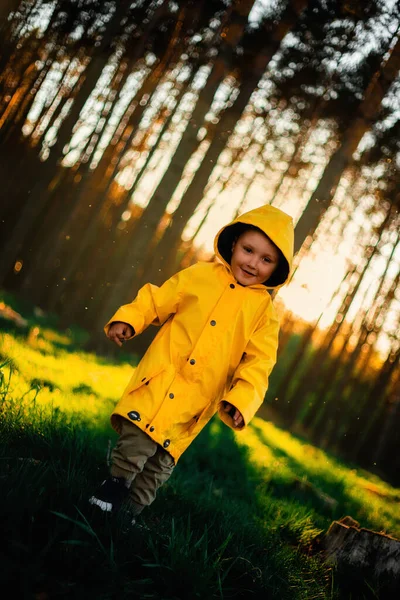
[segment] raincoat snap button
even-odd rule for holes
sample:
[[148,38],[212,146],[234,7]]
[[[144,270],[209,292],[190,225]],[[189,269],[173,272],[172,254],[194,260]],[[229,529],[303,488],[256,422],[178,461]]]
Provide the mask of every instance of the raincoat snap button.
[[146,379],[146,377],[145,377],[140,381],[144,382]]
[[169,396],[169,398],[173,399],[174,398],[174,394],[172,393],[170,393]]
[[170,440],[168,439],[164,441],[163,446],[165,448],[167,448],[170,444]]
[[131,411],[128,413],[128,417],[132,420],[137,421],[141,421],[141,419],[140,414],[136,411]]
[[153,432],[155,428],[153,426],[151,427],[150,428],[150,432]]
[[230,286],[231,289],[234,289],[235,287],[235,285],[231,283]]
[[145,384],[145,385],[149,385],[149,381],[148,380]]
[[191,365],[194,365],[196,363],[195,359],[191,359],[190,362]]
[[211,320],[210,323],[211,326],[215,326],[216,325],[216,321],[215,320]]

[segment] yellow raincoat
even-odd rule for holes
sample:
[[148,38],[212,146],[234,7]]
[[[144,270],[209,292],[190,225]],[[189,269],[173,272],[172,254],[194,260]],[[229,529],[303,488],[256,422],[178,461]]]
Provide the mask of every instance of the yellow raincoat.
[[[227,425],[232,426],[232,417],[222,410],[221,402],[225,400],[238,409],[247,425],[262,403],[268,386],[269,375],[276,361],[279,325],[268,289],[277,289],[288,280],[293,254],[293,223],[290,217],[278,209],[266,205],[242,215],[219,231],[215,239],[215,253],[218,260],[214,262],[200,262],[175,274],[160,287],[150,284],[143,285],[133,303],[122,306],[113,316],[105,327],[106,333],[112,322],[119,321],[131,324],[137,336],[151,324],[162,327],[144,355],[111,417],[112,426],[119,432],[120,417],[130,420],[170,453],[176,461],[216,412]],[[251,224],[261,229],[278,247],[283,255],[276,270],[265,284],[243,286],[237,283],[230,268],[232,245],[238,234],[239,223]]]

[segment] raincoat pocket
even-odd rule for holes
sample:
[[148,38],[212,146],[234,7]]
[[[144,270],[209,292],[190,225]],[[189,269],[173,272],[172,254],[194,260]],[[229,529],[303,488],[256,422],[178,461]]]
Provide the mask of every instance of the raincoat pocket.
[[[174,378],[175,370],[169,367],[162,366],[158,369],[153,371],[149,376],[145,376],[143,371],[138,373],[135,372],[124,393],[121,399],[116,406],[111,417],[111,422],[114,428],[118,431],[118,417],[128,418],[148,433],[146,426],[152,422],[162,404],[165,394],[165,388],[168,388]],[[148,432],[151,433],[150,426]]]
[[167,369],[163,366],[148,376],[140,377],[135,372],[130,382],[127,387],[126,393],[130,394],[136,391],[141,387],[149,385],[150,381]]
[[[214,404],[215,403],[211,402],[206,405],[206,406],[199,414],[194,417],[194,425],[196,425],[207,417],[207,421],[211,418],[212,414],[216,411],[211,410]],[[195,428],[191,425],[191,429]],[[211,412],[211,416],[210,415]]]

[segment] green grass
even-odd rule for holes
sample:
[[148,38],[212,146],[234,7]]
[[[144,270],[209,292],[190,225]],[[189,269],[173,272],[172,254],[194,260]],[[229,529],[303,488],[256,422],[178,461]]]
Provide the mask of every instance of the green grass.
[[108,418],[131,374],[133,360],[126,355],[111,360],[79,350],[80,331],[61,333],[44,319],[36,323],[33,315],[26,332],[9,330],[0,335],[0,429],[2,441],[0,460],[1,525],[5,542],[1,545],[2,587],[11,586],[13,596],[27,598],[79,598],[92,599],[149,598],[164,600],[204,598],[266,598],[285,600],[328,598],[377,598],[377,591],[360,581],[346,593],[337,573],[321,560],[319,542],[332,520],[349,514],[364,526],[400,537],[400,492],[369,473],[347,465],[258,417],[245,432],[233,433],[215,417],[183,456],[175,472],[141,520],[144,527],[131,527],[128,511],[112,519],[97,512],[86,500],[107,472],[108,450],[116,439]]

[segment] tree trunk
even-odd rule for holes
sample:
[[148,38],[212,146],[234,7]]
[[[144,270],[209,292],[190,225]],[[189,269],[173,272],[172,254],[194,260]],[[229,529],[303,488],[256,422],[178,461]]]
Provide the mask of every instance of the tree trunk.
[[24,52],[16,58],[15,53],[6,59],[2,75],[2,83],[0,91],[1,102],[0,107],[1,114],[0,118],[1,138],[2,143],[5,129],[7,125],[12,127],[13,123],[10,117],[16,112],[19,103],[24,96],[24,92],[28,93],[34,77],[38,73],[36,63],[38,57],[43,50],[44,42],[34,38],[30,38],[25,44],[26,47]]
[[340,145],[331,157],[321,178],[295,228],[295,253],[299,250],[306,238],[314,233],[323,214],[331,203],[344,170],[351,164],[353,155],[363,135],[369,130],[371,123],[376,119],[380,109],[382,100],[400,70],[400,36],[390,51],[389,57],[372,79],[367,88],[362,101],[357,109],[357,113],[351,124],[343,134]]
[[[196,72],[197,71],[193,70],[188,80],[182,85],[176,100],[175,106],[171,109],[169,114],[163,119],[163,124],[156,140],[149,150],[147,157],[143,165],[135,177],[135,179],[131,188],[127,189],[121,201],[121,213],[125,210],[127,210],[131,201],[132,196],[142,177],[146,171],[154,155],[157,150],[164,135],[170,126],[173,118],[185,93],[190,86],[195,76]],[[109,192],[109,187],[107,187],[103,194],[105,195]]]
[[[14,63],[9,61],[7,70],[10,69],[13,75],[16,69],[20,71],[25,68],[24,65],[27,65],[27,61],[34,65],[38,58],[46,63],[43,68],[47,71],[51,65],[57,58],[57,54],[60,48],[66,45],[66,41],[67,35],[62,31],[58,31],[56,25],[56,21],[61,9],[60,4],[56,4],[53,8],[53,10],[46,28],[46,35],[39,39],[33,31],[26,40],[23,37],[20,43],[23,46],[14,53],[15,59]],[[36,3],[33,1],[27,15],[23,15],[25,20],[28,18]],[[14,82],[14,90],[18,89],[22,82]],[[13,32],[13,37],[17,40],[19,36],[18,32]],[[3,89],[6,87],[3,82]]]
[[7,29],[9,22],[9,17],[11,13],[15,12],[18,8],[20,4],[20,0],[1,0],[0,7],[0,32],[3,32],[3,30]]
[[[192,246],[194,240],[202,228],[208,217],[210,211],[214,205],[217,198],[231,185],[235,185],[235,179],[241,163],[241,161],[246,154],[249,144],[243,145],[232,152],[231,163],[227,169],[229,172],[224,176],[225,170],[218,180],[217,185],[219,186],[202,219],[192,237],[185,245],[187,249],[182,256],[178,259],[178,250],[182,243],[181,237],[183,230],[179,227],[177,219],[174,219],[176,212],[172,217],[159,244],[156,247],[158,260],[154,260],[154,252],[150,251],[143,269],[143,274],[139,285],[145,284],[144,278],[157,284],[171,275],[178,269],[178,263],[183,264],[192,252]],[[236,217],[239,213],[245,201],[245,197],[252,180],[251,180],[240,202],[236,211]],[[169,246],[168,238],[175,246],[174,250]],[[195,209],[188,219],[188,220],[194,215]],[[175,229],[176,233],[171,232]]]
[[163,265],[173,262],[180,242],[182,233],[194,211],[203,198],[204,191],[210,176],[236,125],[243,113],[267,66],[279,47],[283,38],[296,23],[299,15],[307,4],[307,0],[292,3],[284,14],[269,43],[263,50],[254,57],[252,65],[249,65],[240,88],[239,94],[232,106],[225,109],[221,116],[212,140],[199,167],[196,171],[180,202],[179,206],[174,214],[169,228],[165,231],[164,235],[155,252],[158,267],[164,277],[171,275],[163,273]]
[[[114,205],[109,200],[109,193],[119,166],[123,158],[125,150],[130,148],[131,141],[136,133],[144,112],[157,90],[160,80],[171,66],[170,62],[177,58],[174,53],[179,32],[175,32],[165,54],[162,59],[146,78],[137,96],[149,99],[145,102],[136,101],[136,106],[125,128],[130,131],[129,135],[119,144],[117,156],[114,152],[112,159],[106,167],[102,159],[94,173],[90,173],[86,165],[86,176],[72,208],[60,224],[62,232],[57,234],[58,242],[54,241],[55,246],[64,244],[66,230],[72,231],[75,237],[79,237],[80,243],[72,249],[67,258],[62,278],[50,292],[48,299],[48,306],[50,310],[54,309],[66,286],[70,284],[77,269],[82,263],[82,259],[92,243],[96,240],[102,227],[102,216]],[[118,222],[124,208],[118,203]],[[44,256],[48,255],[46,248],[54,243],[48,241],[43,252]],[[103,178],[103,168],[107,172]],[[105,152],[103,158],[109,156]],[[98,173],[102,179],[99,181]]]
[[293,180],[297,177],[300,170],[304,165],[301,159],[304,149],[310,138],[321,116],[323,107],[325,106],[325,102],[317,97],[307,108],[301,116],[303,123],[307,123],[306,127],[303,126],[300,130],[295,141],[292,155],[280,177],[274,187],[271,196],[271,204],[277,205],[276,200],[281,190],[284,181],[289,179]]
[[[46,287],[46,295],[52,292],[44,285],[49,282],[43,280],[44,273],[48,279],[52,278],[54,261],[57,256],[65,247],[66,239],[79,239],[80,243],[73,246],[72,252],[80,252],[84,242],[80,236],[86,234],[88,222],[92,224],[95,219],[101,198],[97,197],[95,193],[99,186],[98,173],[103,178],[103,173],[100,168],[91,173],[89,159],[83,164],[79,164],[78,169],[63,169],[63,184],[54,198],[54,190],[48,193],[48,202],[53,195],[52,201],[40,226],[28,239],[23,248],[29,248],[31,253],[35,258],[35,263],[31,265],[21,283],[21,289],[30,289],[34,292],[38,282],[41,281],[39,295],[36,300],[38,303]],[[64,193],[68,193],[68,185],[73,185],[75,192],[67,201]],[[64,281],[68,280],[70,275],[64,272],[62,281],[59,285],[58,293],[61,294]],[[129,74],[129,68],[119,83],[123,86]],[[77,176],[81,178],[78,184],[74,183],[74,178]],[[87,181],[91,181],[91,186],[84,185]],[[91,155],[96,150],[94,145]],[[71,246],[71,241],[66,245]],[[118,73],[114,76],[118,78]]]
[[[336,391],[336,397],[341,404],[343,411],[337,414],[336,423],[336,428],[337,434],[335,440],[328,440],[328,445],[335,442],[340,452],[345,452],[352,460],[353,446],[368,423],[369,419],[369,408],[366,410],[365,399],[365,391],[359,394],[361,386],[366,387],[359,378],[357,380],[354,375],[349,379],[348,375],[354,367],[355,362],[359,358],[362,347],[360,344],[353,352],[349,358],[349,364],[345,364],[345,370],[342,374],[339,387]],[[379,402],[381,398],[377,397],[375,401]],[[381,314],[384,318],[385,313]],[[339,412],[340,408],[335,412]],[[376,463],[379,460],[375,459]]]
[[[85,54],[79,47],[76,52],[71,54],[69,58],[68,63],[64,68],[63,74],[53,97],[52,103],[40,117],[36,123],[31,135],[32,137],[38,136],[37,145],[39,141],[44,140],[50,128],[54,126],[56,121],[60,116],[71,96],[79,85],[79,80],[74,82],[71,79],[70,68],[74,66],[74,62],[81,63],[85,60]],[[50,58],[47,62],[51,64]]]
[[[321,378],[325,382],[325,387],[319,386],[314,393],[314,404],[322,407],[313,423],[313,430],[318,433],[313,438],[317,444],[321,444],[323,439],[325,448],[330,446],[335,431],[340,432],[345,416],[349,412],[346,408],[345,401],[342,395],[347,379],[351,374],[356,360],[367,338],[372,323],[378,316],[378,312],[374,310],[374,301],[371,307],[366,309],[362,308],[370,290],[367,288],[361,301],[357,317],[352,321],[351,330],[344,338],[340,348],[336,350],[336,354],[323,369]],[[379,239],[367,264],[369,266],[372,259],[386,243],[383,235],[386,231],[386,227],[391,225],[391,220],[394,214],[394,210],[389,210],[386,217],[380,227]],[[358,346],[349,354],[348,348],[351,335],[355,335],[359,328],[359,339]],[[385,276],[392,258],[389,257],[385,272],[382,276],[376,292],[375,301],[379,298],[379,293],[382,288]],[[325,416],[329,416],[329,423],[324,427],[321,423]],[[333,427],[341,422],[341,427]],[[326,382],[330,383],[327,391]],[[393,255],[396,247],[393,247],[392,257]]]
[[376,445],[376,440],[382,428],[385,421],[384,406],[384,398],[388,384],[392,377],[395,369],[398,366],[400,358],[400,347],[398,346],[396,351],[394,348],[387,358],[381,370],[378,374],[366,398],[365,405],[369,409],[369,420],[364,426],[359,436],[356,441],[353,453],[354,460],[370,466],[372,462],[372,454]]
[[117,5],[116,10],[96,51],[85,72],[85,79],[73,103],[70,111],[62,123],[58,131],[57,140],[53,147],[49,157],[43,167],[43,172],[32,187],[31,194],[7,240],[0,261],[0,284],[4,279],[22,246],[24,238],[31,228],[36,226],[38,220],[48,201],[47,188],[49,177],[53,175],[58,162],[63,155],[63,149],[70,140],[72,130],[84,105],[91,94],[95,85],[108,61],[110,45],[119,30],[121,20],[128,8],[129,4],[126,0],[121,0]]
[[[318,325],[324,311],[322,311],[315,323],[307,328],[306,332],[302,334],[298,348],[294,353],[285,369],[285,374],[280,382],[275,394],[280,401],[279,406],[285,406],[283,417],[287,426],[293,426],[296,421],[299,421],[299,415],[304,405],[304,396],[300,393],[290,393],[290,389],[293,383],[293,379],[303,378],[300,365],[305,362],[304,369],[309,368],[313,361],[312,355],[311,357],[313,346],[312,341],[315,331],[318,330]],[[340,296],[342,288],[351,282],[358,266],[354,263],[346,272],[338,288],[333,294],[328,305],[329,306],[335,298]],[[287,376],[286,373],[295,374],[295,377]],[[316,356],[319,356],[317,351]]]
[[[114,245],[115,232],[123,213],[128,210],[131,200],[132,188],[118,196],[118,203],[111,202],[104,192],[102,202],[104,210],[101,218],[92,219],[84,233],[75,256],[68,264],[68,270],[64,275],[67,281],[72,279],[78,265],[86,274],[85,279],[86,289],[82,290],[83,285],[70,291],[72,295],[68,294],[68,314],[71,319],[80,312],[80,307],[85,297],[89,292],[88,286],[95,286],[96,281],[102,280],[103,265],[104,261],[100,260],[99,252],[104,252],[105,248],[109,249],[109,270],[118,269],[118,263],[115,259]],[[137,176],[133,188],[136,185],[154,153],[158,147],[162,136],[168,128],[179,104],[186,90],[186,82],[182,87],[176,99],[176,105],[165,119],[157,139],[151,148],[145,163]],[[126,239],[119,239],[117,244],[125,246]],[[98,240],[102,240],[101,250],[98,244]],[[100,289],[96,294],[98,299],[101,294]],[[150,136],[152,132],[149,128],[148,135]]]
[[246,0],[235,5],[232,11],[232,22],[226,31],[222,44],[222,48],[217,57],[205,85],[199,94],[197,102],[189,121],[171,161],[170,167],[166,170],[142,215],[140,221],[135,229],[135,240],[120,267],[121,274],[111,290],[108,299],[99,317],[99,321],[102,325],[105,318],[115,306],[127,299],[127,291],[131,289],[133,281],[143,257],[169,202],[173,192],[179,183],[183,172],[188,160],[199,144],[197,137],[200,129],[204,123],[204,118],[208,111],[214,97],[215,93],[229,70],[232,50],[237,44],[242,36],[246,25],[246,18],[254,4],[254,0]]
[[[317,357],[312,360],[300,383],[292,394],[298,394],[304,397],[311,391],[311,387],[313,387],[313,393],[318,394],[321,387],[327,384],[326,371],[333,372],[333,367],[326,366],[327,360],[330,355],[332,342],[345,322],[346,315],[356,295],[373,257],[378,250],[378,244],[372,247],[368,245],[367,249],[366,256],[362,271],[357,274],[357,279],[354,283],[349,293],[347,293],[338,312],[338,318],[335,320],[327,334],[317,354]],[[307,413],[304,419],[305,426],[310,427],[315,431],[317,423],[321,420],[324,413],[324,406],[314,400]],[[379,227],[377,234],[379,239],[386,226],[389,221],[391,212],[389,210]],[[314,387],[309,384],[315,381],[314,373],[319,371],[319,378]],[[332,358],[332,362],[336,364],[336,360]]]

